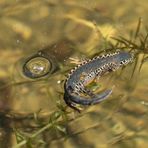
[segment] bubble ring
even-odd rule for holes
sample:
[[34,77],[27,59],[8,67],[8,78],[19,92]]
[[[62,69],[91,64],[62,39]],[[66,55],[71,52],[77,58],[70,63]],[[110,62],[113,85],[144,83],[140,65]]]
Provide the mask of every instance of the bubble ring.
[[32,79],[39,78],[43,77],[49,74],[50,72],[51,74],[52,68],[52,62],[49,56],[47,56],[49,55],[45,53],[40,51],[41,52],[39,52],[36,54],[26,59],[23,66],[23,74],[28,77]]

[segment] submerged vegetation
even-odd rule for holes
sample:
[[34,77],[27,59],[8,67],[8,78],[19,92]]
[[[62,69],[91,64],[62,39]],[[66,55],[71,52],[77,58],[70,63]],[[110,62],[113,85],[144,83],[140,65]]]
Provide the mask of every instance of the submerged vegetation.
[[23,132],[19,130],[14,128],[14,130],[17,142],[18,144],[13,148],[18,148],[24,145],[26,145],[28,147],[33,147],[33,145],[40,146],[40,147],[46,145],[46,141],[44,141],[42,135],[47,131],[47,133],[50,134],[48,132],[52,132],[52,131],[60,133],[64,135],[66,134],[66,130],[64,126],[63,125],[67,120],[68,117],[67,116],[68,113],[66,112],[64,107],[59,104],[57,106],[59,109],[49,116],[46,120],[47,121],[41,121],[41,119],[38,119],[38,114],[40,113],[34,113],[32,117],[33,117],[34,123],[35,125],[29,129],[33,131],[31,131],[31,135],[29,130],[29,132]]
[[[138,63],[138,60],[139,54],[143,54],[140,64],[139,71],[139,73],[144,62],[146,62],[146,61],[148,57],[148,32],[148,28],[145,28],[145,32],[143,33],[140,32],[142,20],[141,17],[138,22],[137,28],[135,32],[131,33],[131,35],[129,39],[119,36],[121,37],[113,37],[113,39],[117,41],[117,44],[115,45],[118,50],[118,48],[121,49],[129,49],[131,53],[132,51],[133,53],[136,58],[135,57],[136,61],[136,62],[135,66],[133,70],[133,74],[134,73],[136,67]],[[132,73],[132,77],[133,75]]]

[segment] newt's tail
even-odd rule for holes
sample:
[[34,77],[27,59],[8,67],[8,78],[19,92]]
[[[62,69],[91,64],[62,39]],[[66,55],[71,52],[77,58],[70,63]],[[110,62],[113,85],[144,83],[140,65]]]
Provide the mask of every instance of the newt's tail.
[[112,93],[112,89],[107,89],[109,90],[106,90],[103,92],[94,96],[93,98],[88,98],[90,99],[83,97],[79,96],[74,94],[72,94],[68,91],[65,92],[64,99],[67,104],[70,103],[70,104],[74,103],[84,105],[90,105],[97,104],[108,98],[111,94]]
[[108,98],[111,94],[112,92],[112,90],[107,90],[105,91],[100,94],[95,95],[95,97],[89,99],[87,98],[82,97],[75,95],[70,95],[70,98],[69,98],[72,102],[83,105],[90,105],[97,104]]

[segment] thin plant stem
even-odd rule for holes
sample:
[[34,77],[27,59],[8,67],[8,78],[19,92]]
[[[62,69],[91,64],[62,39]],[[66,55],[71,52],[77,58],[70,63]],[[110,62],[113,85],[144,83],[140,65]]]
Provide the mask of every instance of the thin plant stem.
[[[32,139],[34,138],[47,129],[48,129],[52,127],[52,124],[50,123],[48,124],[42,128],[40,129],[29,137]],[[27,144],[27,139],[24,139],[24,140],[13,147],[11,148],[19,148],[24,145]]]

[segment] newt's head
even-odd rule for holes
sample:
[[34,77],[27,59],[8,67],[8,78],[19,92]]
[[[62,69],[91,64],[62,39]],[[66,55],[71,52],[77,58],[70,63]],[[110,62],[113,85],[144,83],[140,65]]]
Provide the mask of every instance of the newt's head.
[[119,51],[118,54],[115,55],[114,59],[115,63],[121,65],[119,66],[126,65],[131,62],[133,61],[133,55],[127,52],[123,51]]

